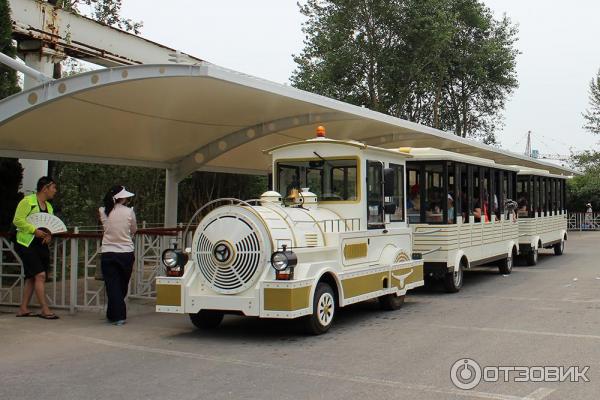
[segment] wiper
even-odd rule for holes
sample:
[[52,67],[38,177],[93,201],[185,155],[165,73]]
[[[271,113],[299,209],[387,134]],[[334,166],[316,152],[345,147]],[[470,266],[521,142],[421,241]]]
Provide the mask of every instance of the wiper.
[[312,152],[321,160],[329,166],[333,168],[333,165],[327,160],[320,155],[315,151]]

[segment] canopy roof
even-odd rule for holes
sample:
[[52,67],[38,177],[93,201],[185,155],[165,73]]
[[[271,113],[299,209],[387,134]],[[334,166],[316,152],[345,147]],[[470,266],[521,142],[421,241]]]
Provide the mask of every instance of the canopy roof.
[[353,139],[380,147],[432,147],[490,159],[497,163],[543,169],[555,174],[573,174],[571,170],[459,137],[445,132],[317,95],[243,74],[207,63],[196,65],[142,65],[102,69],[50,82],[0,101],[0,156],[93,162],[170,168],[179,179],[198,169],[250,173],[270,171],[270,156],[261,151],[286,143],[314,137],[316,125],[326,125],[328,137],[343,140]]

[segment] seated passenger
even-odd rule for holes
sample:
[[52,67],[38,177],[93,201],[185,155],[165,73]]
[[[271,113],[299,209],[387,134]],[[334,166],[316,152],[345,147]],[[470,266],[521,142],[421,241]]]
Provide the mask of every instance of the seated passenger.
[[448,206],[448,223],[455,223],[454,219],[455,219],[454,199],[453,198],[451,194],[448,194],[447,204]]
[[483,213],[484,219],[486,223],[490,222],[489,216],[488,203],[485,199],[482,206],[484,207],[481,206],[480,201],[477,197],[475,200],[474,198],[474,205],[473,214],[475,218],[475,222],[481,222],[482,215]]
[[432,203],[431,207],[428,208],[426,212],[426,221],[429,222],[442,222],[443,216],[441,207],[436,203]]
[[518,208],[517,213],[518,217],[527,217],[529,212],[527,198],[523,197],[518,200]]

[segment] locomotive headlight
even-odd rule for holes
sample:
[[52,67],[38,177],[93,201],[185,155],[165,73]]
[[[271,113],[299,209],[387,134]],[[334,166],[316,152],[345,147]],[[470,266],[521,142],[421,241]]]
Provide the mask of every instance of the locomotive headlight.
[[166,266],[166,270],[167,276],[182,276],[184,271],[184,266],[188,260],[188,255],[179,250],[175,249],[166,249],[162,254],[162,263]]
[[272,254],[271,259],[271,263],[273,268],[277,271],[283,271],[289,268],[294,267],[297,263],[297,258],[296,254],[291,251],[287,251],[284,247],[283,251],[277,251]]
[[171,268],[177,266],[179,257],[178,258],[178,254],[175,250],[171,249],[168,249],[163,252],[162,257],[163,264],[168,268]]

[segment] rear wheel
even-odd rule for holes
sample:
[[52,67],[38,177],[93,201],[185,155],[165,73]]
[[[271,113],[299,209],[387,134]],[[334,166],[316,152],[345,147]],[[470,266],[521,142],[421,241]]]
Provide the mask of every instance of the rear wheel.
[[558,256],[562,255],[564,253],[565,245],[565,241],[561,239],[561,241],[553,246],[554,250],[554,254]]
[[211,329],[215,328],[222,322],[224,315],[223,311],[209,310],[200,310],[197,314],[189,314],[190,320],[197,328],[202,329]]
[[513,262],[514,257],[511,254],[510,256],[503,260],[499,267],[499,272],[502,274],[507,275],[511,273],[512,272]]
[[528,266],[533,266],[537,265],[538,261],[538,249],[533,249],[527,254],[526,258],[526,262]]
[[446,273],[444,280],[444,287],[446,292],[450,293],[454,293],[459,292],[461,288],[463,283],[463,267],[462,263],[455,267],[454,271]]
[[304,324],[308,333],[316,335],[322,334],[328,331],[333,321],[335,313],[335,296],[333,290],[330,285],[324,282],[321,282],[317,285],[313,299],[313,313],[305,317]]
[[380,306],[383,310],[390,311],[396,310],[402,307],[405,299],[405,295],[399,296],[395,294],[388,294],[378,298]]

